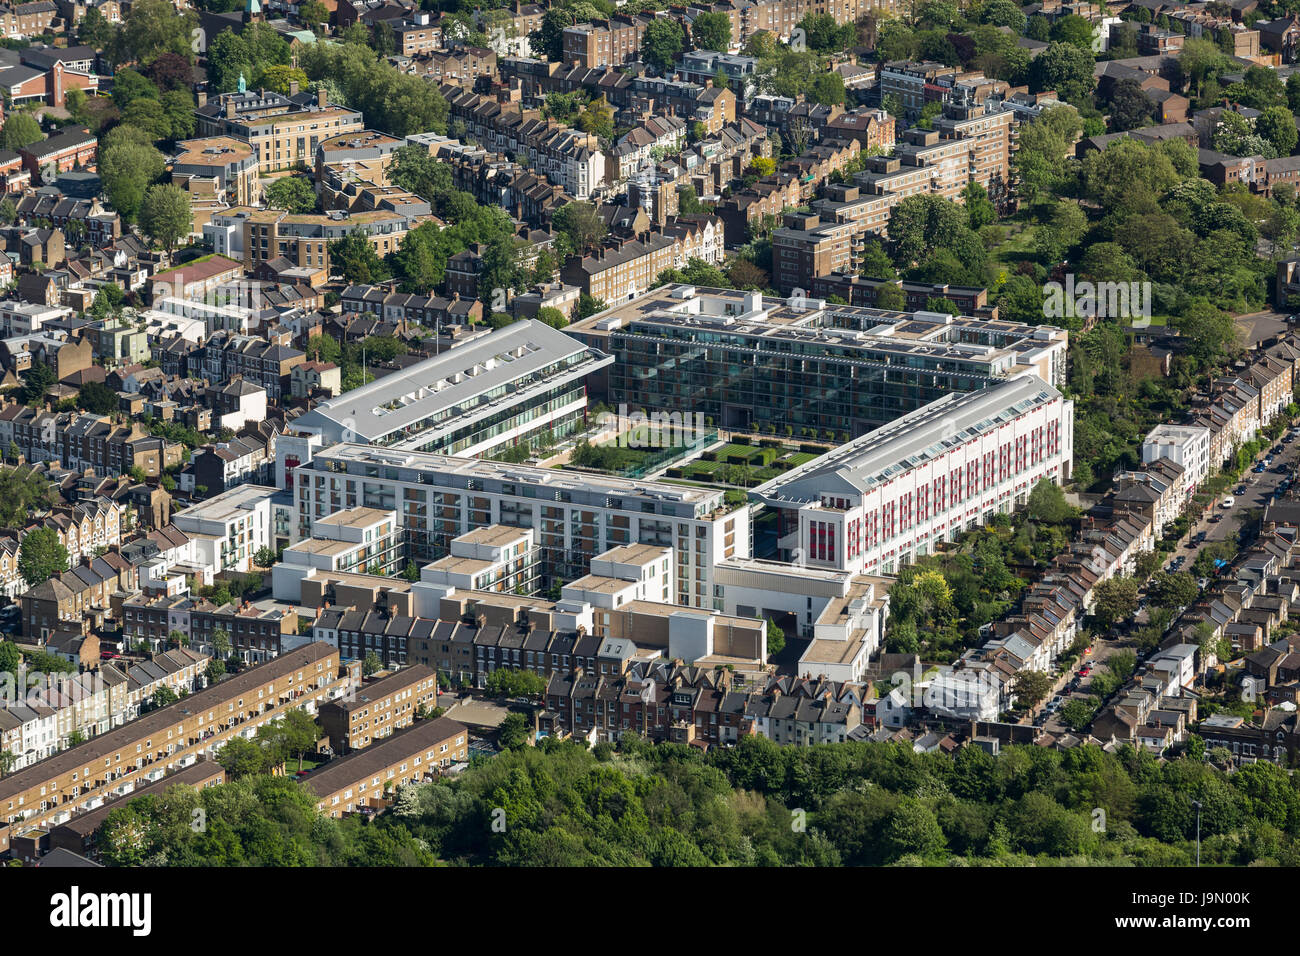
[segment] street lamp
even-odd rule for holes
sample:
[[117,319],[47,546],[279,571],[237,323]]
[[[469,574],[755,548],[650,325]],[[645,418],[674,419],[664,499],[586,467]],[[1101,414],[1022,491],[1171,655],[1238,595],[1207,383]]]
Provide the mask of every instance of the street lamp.
[[1197,812],[1196,837],[1196,843],[1197,847],[1196,854],[1196,865],[1199,869],[1200,863],[1200,855],[1201,843],[1200,838],[1201,820],[1202,802],[1198,800],[1193,800],[1192,804],[1195,808]]

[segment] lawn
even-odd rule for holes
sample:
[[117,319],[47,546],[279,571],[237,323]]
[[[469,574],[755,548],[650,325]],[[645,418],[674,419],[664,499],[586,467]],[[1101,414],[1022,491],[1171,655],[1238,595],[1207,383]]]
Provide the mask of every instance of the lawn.
[[818,457],[823,452],[803,450],[809,446],[789,446],[770,439],[766,443],[752,444],[732,442],[702,454],[698,459],[666,470],[666,479],[682,479],[744,487],[753,487]]

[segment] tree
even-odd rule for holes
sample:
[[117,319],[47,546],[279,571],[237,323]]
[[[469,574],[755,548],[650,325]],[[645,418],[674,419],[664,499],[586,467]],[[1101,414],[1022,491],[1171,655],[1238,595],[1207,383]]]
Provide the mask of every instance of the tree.
[[1136,613],[1139,594],[1138,582],[1133,578],[1122,575],[1096,583],[1093,590],[1094,598],[1093,614],[1104,629],[1108,628],[1117,621],[1131,618]]
[[267,755],[258,744],[243,737],[234,737],[216,752],[215,758],[229,776],[235,779],[261,774],[267,769]]
[[298,10],[298,14],[303,23],[317,32],[329,23],[329,9],[319,0],[308,0],[300,4]]
[[891,210],[888,234],[893,243],[895,260],[908,265],[926,258],[940,247],[951,248],[960,234],[967,229],[964,212],[952,202],[939,196],[921,194],[905,198]]
[[557,308],[551,307],[542,307],[537,312],[536,319],[554,328],[561,329],[568,325],[568,321],[563,312]]
[[265,196],[267,205],[273,208],[285,209],[293,213],[311,213],[316,209],[317,198],[310,184],[305,177],[295,175],[280,178],[265,188]]
[[383,663],[378,654],[372,650],[367,652],[363,661],[363,676],[370,676],[383,669]]
[[341,277],[350,284],[368,284],[386,280],[389,276],[388,269],[362,231],[358,230],[350,233],[341,239],[329,241],[328,246],[331,273]]
[[136,808],[137,804],[133,802],[125,806],[115,808],[107,815],[102,826],[95,835],[96,843],[101,859],[110,866],[140,866],[145,862],[148,845],[146,822]]
[[16,675],[20,666],[21,656],[16,645],[11,641],[0,641],[0,675]]
[[176,702],[179,698],[175,691],[165,685],[157,689],[152,696],[151,701],[151,709],[159,709]]
[[516,698],[530,697],[539,698],[546,692],[546,679],[530,671],[502,668],[489,673],[485,683],[485,690],[499,697]]
[[570,202],[558,209],[553,216],[552,224],[555,231],[565,236],[574,252],[580,255],[593,253],[598,250],[607,230],[606,223],[594,204],[582,202]]
[[1016,34],[1024,33],[1026,18],[1019,5],[1012,0],[990,0],[983,7],[980,14],[980,19],[982,23],[1008,27]]
[[779,654],[784,650],[786,643],[785,635],[783,629],[775,623],[775,621],[769,618],[766,621],[765,631],[766,629],[767,650],[769,656],[774,656]]
[[1124,79],[1115,84],[1111,94],[1109,115],[1110,127],[1113,132],[1125,131],[1144,126],[1151,122],[1156,106],[1137,81],[1130,79]]
[[313,717],[305,711],[296,708],[288,711],[273,724],[282,749],[289,755],[298,757],[298,770],[301,771],[304,758],[307,753],[314,753],[321,736],[320,729]]
[[68,569],[69,555],[53,528],[43,527],[28,532],[23,538],[20,544],[18,566],[19,572],[29,588],[48,580]]
[[1018,672],[1013,682],[1013,689],[1017,700],[1027,707],[1033,707],[1045,699],[1052,688],[1053,684],[1051,677],[1042,671],[1025,669]]
[[264,546],[256,551],[253,556],[253,563],[260,567],[269,567],[275,563],[277,559],[276,551],[269,547]]
[[1184,42],[1183,47],[1178,56],[1179,67],[1195,89],[1197,97],[1201,95],[1207,81],[1217,76],[1232,65],[1232,61],[1209,39],[1200,37],[1188,37]]
[[1295,118],[1291,110],[1284,106],[1271,106],[1263,110],[1255,122],[1255,131],[1272,145],[1277,156],[1284,157],[1290,155],[1295,148],[1300,134],[1297,130]]
[[832,71],[819,73],[813,77],[807,93],[807,98],[813,102],[826,106],[843,106],[846,101],[846,95],[843,77],[840,73]]
[[1029,74],[1031,91],[1038,92],[1053,90],[1063,99],[1071,103],[1087,103],[1094,84],[1094,63],[1092,54],[1071,43],[1053,42],[1031,64]]
[[1080,731],[1087,727],[1097,710],[1097,704],[1089,699],[1073,698],[1066,702],[1061,708],[1059,712],[1060,719],[1074,731]]
[[641,51],[643,59],[664,73],[670,69],[684,49],[685,43],[684,31],[676,19],[669,17],[659,17],[647,25],[642,38]]
[[1077,510],[1066,501],[1063,489],[1053,481],[1045,478],[1039,480],[1030,492],[1027,503],[1027,512],[1031,520],[1052,524],[1062,524],[1075,518]]
[[145,193],[139,215],[141,228],[150,238],[159,243],[170,253],[181,239],[189,235],[193,228],[190,196],[189,192],[171,184],[149,186]]
[[1171,609],[1183,608],[1192,604],[1199,594],[1200,590],[1193,575],[1187,571],[1169,572],[1162,571],[1154,574],[1148,588],[1152,602],[1161,607]]
[[310,83],[310,79],[304,71],[288,64],[278,63],[273,63],[264,67],[260,72],[257,79],[257,83],[259,87],[272,90],[285,96],[289,96],[295,82],[301,90],[306,90]]
[[722,12],[705,12],[697,15],[691,24],[692,39],[697,48],[724,53],[729,49],[731,42],[731,21],[727,14]]
[[142,205],[147,187],[161,176],[166,164],[161,153],[151,146],[128,141],[116,141],[101,149],[98,169],[105,192],[113,206],[127,221],[134,221]]
[[1052,27],[1050,35],[1051,40],[1071,44],[1083,51],[1087,52],[1091,57],[1094,40],[1094,25],[1086,19],[1075,14],[1069,14],[1056,20]]
[[885,832],[886,845],[892,858],[913,854],[926,858],[936,855],[946,847],[945,838],[932,810],[922,802],[912,797],[903,797],[890,817]]
[[98,50],[108,50],[112,44],[114,27],[110,24],[97,7],[88,6],[82,19],[77,28],[78,36],[82,43]]
[[30,114],[23,112],[10,113],[3,127],[2,140],[5,149],[15,151],[44,139],[44,135],[37,120]]
[[503,750],[518,750],[526,746],[530,735],[530,728],[526,717],[518,713],[510,713],[498,727],[498,743]]
[[133,59],[147,67],[157,58],[168,51],[193,61],[192,32],[198,25],[197,16],[190,9],[180,14],[168,0],[134,0],[113,43],[113,56],[118,63]]
[[224,628],[217,628],[212,633],[211,641],[213,652],[216,657],[224,659],[229,655],[231,648],[231,636],[228,630]]

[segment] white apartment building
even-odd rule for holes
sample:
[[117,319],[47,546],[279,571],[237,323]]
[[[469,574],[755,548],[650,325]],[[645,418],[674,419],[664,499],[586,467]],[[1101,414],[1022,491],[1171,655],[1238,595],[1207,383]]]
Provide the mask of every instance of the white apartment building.
[[577,579],[591,572],[591,559],[621,545],[644,544],[674,549],[675,604],[711,610],[721,605],[721,594],[715,594],[713,569],[718,560],[750,554],[748,506],[727,506],[723,492],[650,481],[639,481],[410,451],[340,443],[316,453],[311,462],[297,466],[293,478],[299,537],[311,536],[314,523],[342,509],[361,506],[396,510],[411,555],[420,564],[450,553],[451,540],[472,530],[499,524],[536,531],[542,586]]
[[1073,403],[1035,375],[1027,374],[973,393],[948,395],[753,489],[752,495],[778,511],[778,557],[800,565],[888,575],[917,558],[932,553],[937,544],[1025,503],[1034,484],[1043,477],[1060,484],[1069,477],[1072,458]]
[[611,610],[633,601],[651,601],[670,605],[677,590],[673,577],[674,562],[671,548],[648,545],[629,545],[616,548],[591,560],[591,573],[563,586],[563,600],[585,602],[595,608]]
[[535,581],[536,536],[533,530],[504,526],[490,526],[471,531],[452,540],[448,555],[422,568],[420,579],[423,583],[467,590],[509,592],[532,595]]
[[0,337],[6,338],[37,333],[48,323],[72,316],[75,310],[59,306],[49,306],[12,300],[0,301]]
[[245,483],[175,514],[172,523],[192,539],[196,561],[215,572],[230,570],[246,572],[252,568],[252,556],[261,548],[273,546],[274,525],[272,499],[276,488]]
[[1211,433],[1208,427],[1159,424],[1144,439],[1141,452],[1143,465],[1150,464],[1162,458],[1168,459],[1184,469],[1184,481],[1189,492],[1193,492],[1209,476],[1211,467]]
[[560,440],[582,426],[586,408],[586,377],[613,363],[613,358],[588,347],[564,333],[535,320],[523,320],[497,330],[320,403],[293,421],[296,432],[319,434],[326,443],[345,441],[471,457],[492,454],[519,444],[535,444],[544,433]]

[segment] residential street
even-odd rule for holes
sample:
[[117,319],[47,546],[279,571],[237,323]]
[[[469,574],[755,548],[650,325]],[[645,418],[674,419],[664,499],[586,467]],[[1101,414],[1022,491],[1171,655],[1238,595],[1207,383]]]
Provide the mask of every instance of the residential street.
[[[1265,449],[1239,482],[1217,498],[1195,521],[1174,551],[1166,555],[1161,567],[1167,571],[1177,558],[1184,558],[1180,569],[1189,571],[1199,552],[1210,543],[1233,540],[1238,533],[1242,522],[1252,510],[1260,510],[1273,499],[1280,485],[1295,474],[1300,456],[1300,440],[1287,440],[1285,435]],[[1084,666],[1101,664],[1120,650],[1136,648],[1131,640],[1100,637],[1093,642],[1092,651],[1075,669],[1076,673]],[[1065,699],[1086,697],[1092,680],[1090,676],[1081,678],[1073,690],[1058,691]],[[1048,733],[1059,734],[1072,732],[1053,713],[1042,726]],[[1270,457],[1279,445],[1282,451],[1273,457],[1273,462],[1262,472],[1255,471],[1256,466]],[[1136,623],[1146,623],[1145,598],[1135,618]],[[1234,498],[1232,507],[1224,510],[1222,503],[1228,495]],[[1206,536],[1199,543],[1193,544],[1201,532]],[[1234,493],[1243,486],[1245,492],[1239,495]]]

